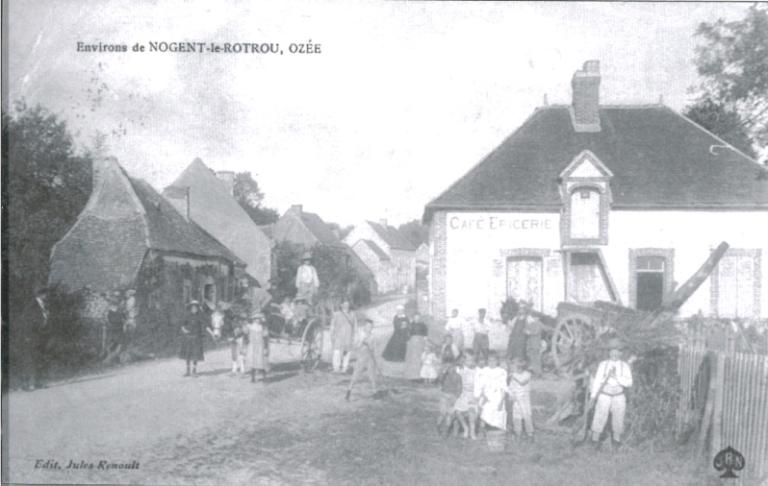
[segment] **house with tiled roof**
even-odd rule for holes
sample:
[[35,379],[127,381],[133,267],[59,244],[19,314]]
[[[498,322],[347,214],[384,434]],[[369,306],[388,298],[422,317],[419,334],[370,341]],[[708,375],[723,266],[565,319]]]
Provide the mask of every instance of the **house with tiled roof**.
[[495,316],[505,298],[530,299],[538,310],[553,314],[559,301],[586,303],[602,300],[646,310],[657,308],[672,291],[692,274],[722,240],[731,246],[713,273],[680,310],[684,316],[696,313],[724,317],[758,318],[768,316],[768,287],[762,280],[768,273],[768,178],[762,165],[684,116],[661,104],[635,105],[600,105],[600,77],[598,61],[588,61],[572,78],[572,104],[539,107],[501,144],[426,206],[423,219],[430,227],[430,307],[434,315],[445,315],[447,309],[457,308],[467,313],[484,306]]
[[[100,300],[117,296],[124,299],[130,289],[134,291],[137,328],[139,333],[161,325],[173,326],[184,313],[186,303],[194,299],[212,301],[232,299],[237,268],[244,268],[245,263],[211,235],[180,213],[145,181],[130,177],[114,158],[103,158],[94,162],[92,192],[88,202],[69,231],[53,246],[50,262],[49,284],[63,287],[72,292],[86,291],[87,299]],[[97,303],[89,302],[86,308],[100,308]]]
[[234,181],[234,173],[227,171],[214,172],[201,159],[197,158],[163,191],[163,196],[182,213],[189,211],[189,218],[217,239],[246,264],[245,271],[251,279],[255,279],[263,287],[268,287],[272,269],[272,242],[248,215],[233,197]]
[[[415,284],[416,268],[416,246],[394,227],[389,225],[385,219],[378,222],[365,221],[355,226],[344,240],[371,269],[376,276],[380,292],[401,291],[405,289],[413,289]],[[387,257],[386,261],[380,258],[380,253]]]
[[285,241],[299,245],[309,250],[319,245],[328,248],[334,249],[344,254],[346,261],[366,283],[369,293],[377,293],[378,291],[374,274],[371,270],[350,247],[340,240],[338,235],[318,214],[303,210],[303,205],[294,204],[270,227],[271,236],[275,242]]

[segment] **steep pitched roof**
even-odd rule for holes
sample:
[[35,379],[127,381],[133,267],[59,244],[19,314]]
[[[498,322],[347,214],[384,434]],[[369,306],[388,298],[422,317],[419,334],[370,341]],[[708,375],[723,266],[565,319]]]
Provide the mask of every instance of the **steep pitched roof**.
[[321,244],[340,247],[345,246],[332,230],[322,219],[319,215],[310,212],[302,211],[301,216],[302,221],[306,227],[317,239]]
[[184,194],[188,187],[190,192],[190,213],[191,219],[213,236],[247,264],[246,272],[264,284],[270,278],[270,254],[271,242],[261,229],[255,224],[232,196],[222,181],[197,157],[177,178],[172,184],[163,191],[163,195],[178,209],[184,204]]
[[415,246],[395,228],[389,225],[384,225],[370,221],[366,221],[374,230],[391,248],[400,250],[415,251]]
[[382,261],[389,261],[390,259],[388,255],[374,242],[368,239],[363,239],[362,242],[374,252],[378,258]]
[[159,250],[170,251],[203,256],[220,257],[241,264],[245,264],[234,253],[192,221],[188,221],[165,199],[143,180],[130,178],[129,179],[134,190],[145,210],[145,219],[147,224],[150,248]]
[[561,204],[558,189],[558,176],[581,151],[590,150],[614,174],[611,183],[612,207],[619,209],[672,209],[707,208],[768,209],[768,182],[757,178],[763,169],[759,164],[685,117],[662,105],[638,106],[604,106],[600,108],[601,131],[593,133],[578,133],[574,131],[568,106],[550,106],[537,109],[523,125],[466,174],[426,206],[425,219],[430,219],[432,211],[442,209],[559,210]]
[[94,168],[96,181],[88,203],[66,235],[54,245],[51,254],[50,282],[64,284],[72,291],[88,286],[95,290],[117,289],[132,286],[148,250],[170,251],[193,257],[206,257],[221,258],[238,264],[239,260],[221,244],[194,224],[188,222],[145,181],[130,178],[114,157],[95,161]]

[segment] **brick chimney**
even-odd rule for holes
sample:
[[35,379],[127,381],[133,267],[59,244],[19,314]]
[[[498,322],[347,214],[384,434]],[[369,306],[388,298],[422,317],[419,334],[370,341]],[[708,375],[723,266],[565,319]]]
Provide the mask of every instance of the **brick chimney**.
[[385,227],[385,229],[388,225],[388,220],[385,218],[383,218],[379,220],[379,224]]
[[303,205],[301,204],[295,204],[291,206],[291,210],[292,210],[300,215],[303,214]]
[[584,64],[581,70],[575,72],[572,79],[572,120],[575,132],[598,132],[601,130],[599,113],[599,93],[600,77],[599,60],[588,60]]
[[232,171],[217,171],[216,175],[224,184],[228,191],[231,196],[234,196],[234,183],[235,173]]

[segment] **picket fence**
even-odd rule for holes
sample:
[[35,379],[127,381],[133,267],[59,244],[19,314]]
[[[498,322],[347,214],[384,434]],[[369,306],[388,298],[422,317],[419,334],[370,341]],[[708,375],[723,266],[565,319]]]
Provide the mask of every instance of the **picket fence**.
[[739,480],[728,480],[728,484],[741,485],[768,485],[768,355],[760,353],[748,353],[736,351],[733,345],[720,346],[697,336],[680,346],[678,365],[681,385],[681,394],[677,418],[677,432],[688,436],[696,445],[696,452],[707,459],[705,465],[714,474],[718,474],[713,467],[714,456],[722,449],[731,446],[742,454],[745,460],[744,469],[736,472]]

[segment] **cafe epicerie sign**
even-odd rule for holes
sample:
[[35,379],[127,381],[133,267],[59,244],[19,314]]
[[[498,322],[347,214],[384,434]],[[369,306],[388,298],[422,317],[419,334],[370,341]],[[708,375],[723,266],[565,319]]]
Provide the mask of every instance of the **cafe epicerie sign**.
[[552,215],[526,214],[507,215],[501,214],[477,214],[465,215],[449,214],[447,219],[448,229],[458,231],[545,231],[552,230],[557,228],[556,216]]

